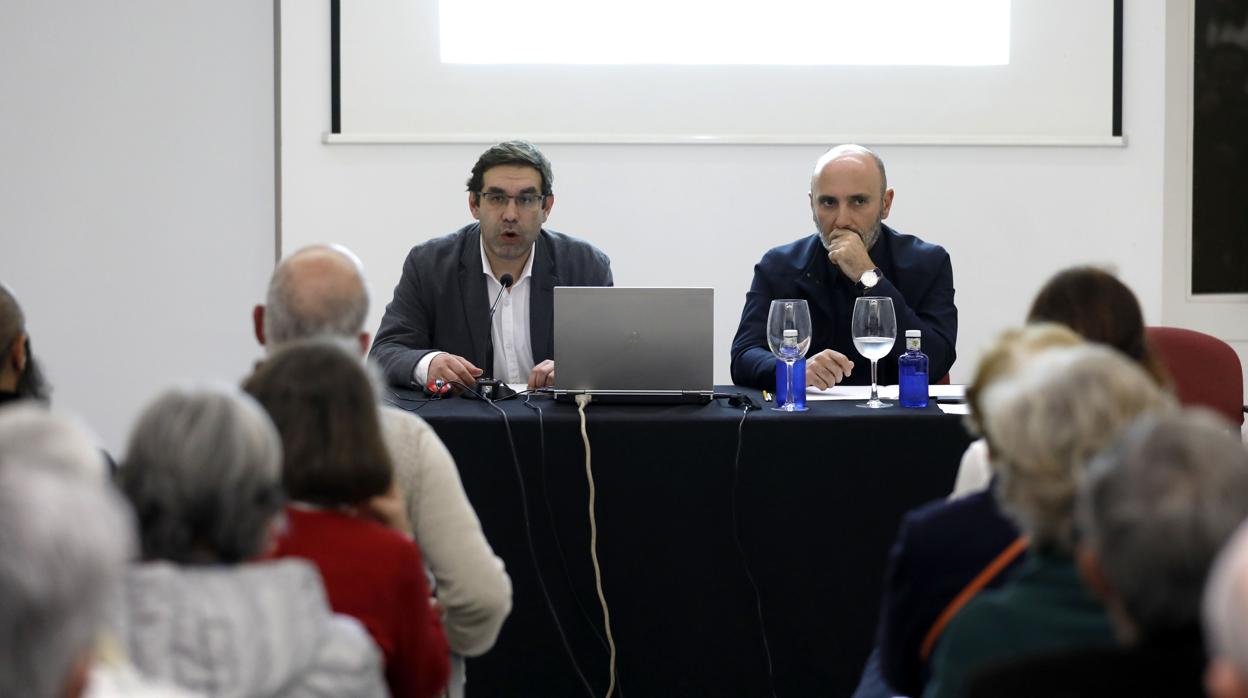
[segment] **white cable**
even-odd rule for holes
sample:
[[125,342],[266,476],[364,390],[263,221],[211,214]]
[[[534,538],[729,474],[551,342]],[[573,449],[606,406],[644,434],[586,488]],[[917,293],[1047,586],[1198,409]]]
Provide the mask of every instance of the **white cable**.
[[606,698],[611,698],[616,684],[616,647],[612,636],[609,611],[602,584],[602,577],[597,552],[597,530],[595,512],[596,491],[591,466],[591,449],[587,432],[585,408],[592,396],[584,393],[576,396],[576,401],[580,418],[581,433],[585,449],[585,464],[589,494],[589,504],[588,509],[591,534],[590,547],[591,560],[594,570],[597,594],[603,613],[605,632],[610,652],[609,665],[609,684]]

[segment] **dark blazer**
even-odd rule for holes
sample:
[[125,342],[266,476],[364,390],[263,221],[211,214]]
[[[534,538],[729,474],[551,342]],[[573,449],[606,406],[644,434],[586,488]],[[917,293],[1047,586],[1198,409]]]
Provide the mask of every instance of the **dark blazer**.
[[[473,223],[455,232],[413,247],[404,264],[403,271],[374,340],[369,356],[379,363],[389,384],[411,387],[414,368],[425,354],[437,350],[459,355],[488,371],[484,365],[490,333],[489,307],[481,260],[479,223]],[[530,299],[530,331],[533,357],[537,363],[553,357],[553,290],[555,286],[613,286],[609,257],[589,243],[557,232],[541,229],[534,251]]]
[[[1001,513],[991,489],[954,500],[933,502],[909,512],[904,517],[890,555],[886,577],[877,639],[881,671],[886,683],[898,693],[909,696],[921,695],[930,665],[919,656],[924,637],[948,604],[991,562],[1020,535],[1017,528]],[[998,588],[1025,557],[1021,555],[1015,562],[1001,571],[985,588]]]
[[[768,251],[757,265],[731,349],[731,375],[735,384],[762,389],[775,388],[775,357],[768,348],[766,325],[771,300],[787,298],[806,299],[810,308],[813,335],[808,357],[830,348],[854,360],[855,368],[843,384],[862,385],[871,383],[870,362],[859,354],[852,343],[851,324],[854,300],[863,293],[829,261],[818,234],[810,236]],[[951,263],[948,253],[941,247],[881,225],[881,234],[868,253],[883,273],[883,279],[870,294],[892,297],[897,321],[897,337],[891,354],[878,362],[879,384],[897,384],[897,357],[905,351],[904,330],[922,330],[922,350],[929,358],[929,379],[933,382],[947,374],[955,359],[957,320]]]

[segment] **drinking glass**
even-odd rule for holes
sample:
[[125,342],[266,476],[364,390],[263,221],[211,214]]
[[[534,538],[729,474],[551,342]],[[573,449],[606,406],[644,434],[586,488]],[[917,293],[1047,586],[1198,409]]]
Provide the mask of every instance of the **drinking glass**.
[[768,316],[768,343],[770,349],[777,359],[785,363],[787,380],[784,405],[772,408],[781,411],[805,411],[806,407],[797,408],[794,390],[805,391],[806,385],[794,386],[792,377],[794,364],[805,355],[810,345],[812,333],[809,309],[806,301],[799,299],[779,299],[772,301]]
[[867,296],[856,299],[853,313],[851,333],[855,347],[860,354],[871,361],[872,390],[870,400],[857,406],[868,408],[886,408],[894,406],[878,399],[877,376],[877,361],[891,353],[896,337],[896,321],[893,304],[891,298]]

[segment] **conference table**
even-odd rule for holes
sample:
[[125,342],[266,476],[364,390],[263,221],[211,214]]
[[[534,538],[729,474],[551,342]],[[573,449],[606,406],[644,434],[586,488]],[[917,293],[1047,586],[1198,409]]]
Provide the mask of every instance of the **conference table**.
[[610,681],[610,644],[616,648],[614,695],[633,698],[684,696],[849,696],[873,643],[887,554],[904,511],[950,492],[960,457],[971,439],[959,418],[937,408],[868,410],[843,401],[812,401],[805,413],[779,413],[755,390],[721,386],[719,392],[747,394],[764,409],[747,412],[722,397],[704,405],[588,405],[585,410],[602,596],[609,611],[611,636],[607,639],[591,552],[590,487],[578,409],[543,395],[488,402],[458,398],[424,401],[419,393],[396,390],[390,401],[427,419],[454,455],[466,490],[495,552],[504,560],[514,588],[514,607],[493,650],[467,662],[467,696],[606,696]]

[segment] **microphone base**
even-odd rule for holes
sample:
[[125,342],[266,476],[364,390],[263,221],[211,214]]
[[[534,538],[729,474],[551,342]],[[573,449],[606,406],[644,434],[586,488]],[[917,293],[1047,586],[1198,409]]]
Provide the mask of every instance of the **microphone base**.
[[480,399],[497,400],[510,397],[516,394],[505,382],[496,379],[488,378],[478,378],[473,388],[474,392],[465,390],[461,394],[463,398],[476,400]]

